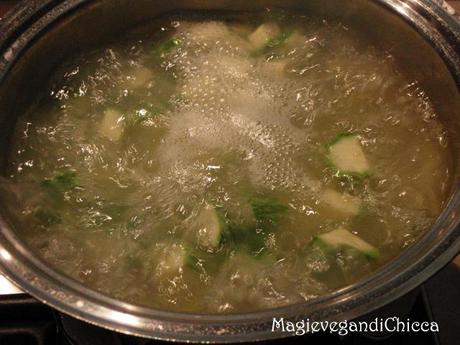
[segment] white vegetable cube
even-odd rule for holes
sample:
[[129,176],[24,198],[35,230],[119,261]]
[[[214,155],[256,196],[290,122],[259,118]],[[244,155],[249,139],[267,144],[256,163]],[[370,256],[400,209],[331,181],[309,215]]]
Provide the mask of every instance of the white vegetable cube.
[[288,61],[287,59],[281,59],[279,60],[275,60],[264,62],[262,66],[262,72],[266,75],[270,77],[281,77],[285,76],[285,72],[287,67]]
[[187,23],[180,26],[178,30],[184,32],[189,43],[192,41],[197,42],[212,44],[219,40],[231,37],[231,34],[228,27],[225,22],[211,21],[207,21],[203,22],[199,22]]
[[347,193],[340,193],[332,189],[326,189],[323,193],[321,197],[321,202],[327,205],[336,211],[346,216],[353,216],[357,215],[360,211],[361,205],[362,203],[360,197],[353,196]]
[[178,244],[173,244],[164,249],[164,250],[160,256],[158,265],[157,270],[157,274],[169,274],[176,273],[183,268],[185,263],[186,257],[186,250],[182,245]]
[[249,41],[255,49],[260,49],[264,47],[269,41],[279,35],[281,31],[279,27],[276,23],[266,23],[261,25],[252,33],[248,37]]
[[224,220],[222,220],[218,212],[215,207],[207,206],[202,209],[197,218],[197,241],[199,246],[209,249],[214,249],[219,246],[224,225]]
[[341,172],[355,174],[366,174],[369,170],[369,164],[365,155],[358,137],[354,135],[347,135],[336,139],[338,140],[329,147],[329,158],[332,164]]
[[370,258],[376,258],[380,255],[378,249],[368,243],[356,235],[343,228],[338,228],[338,229],[322,234],[317,237],[317,240],[324,244],[326,246],[332,249],[339,249],[345,247],[353,248],[364,254]]
[[296,30],[295,29],[287,39],[285,43],[286,48],[290,49],[299,48],[305,45],[306,39],[306,37]]
[[130,74],[127,78],[127,82],[129,88],[135,89],[147,86],[148,83],[152,80],[153,76],[153,72],[149,69],[145,67],[136,67]]
[[122,113],[117,110],[113,109],[106,109],[99,127],[99,133],[103,136],[107,138],[112,141],[118,141],[123,133],[123,123],[124,118]]

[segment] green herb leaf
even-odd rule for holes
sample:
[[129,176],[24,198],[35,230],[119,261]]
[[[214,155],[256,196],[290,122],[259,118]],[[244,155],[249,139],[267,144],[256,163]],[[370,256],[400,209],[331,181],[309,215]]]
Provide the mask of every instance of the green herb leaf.
[[45,179],[41,183],[41,185],[50,196],[56,199],[62,198],[63,194],[68,191],[71,190],[77,186],[76,181],[76,172],[68,170],[57,174],[54,177]]
[[270,222],[276,224],[279,220],[282,214],[286,212],[288,209],[287,205],[282,204],[273,198],[267,197],[255,197],[250,200],[253,212],[255,217],[257,221],[262,222]]
[[40,221],[41,225],[47,226],[47,227],[52,225],[61,223],[61,219],[58,214],[50,210],[41,208],[37,210],[35,214],[36,218]]
[[156,52],[160,55],[161,55],[168,52],[174,48],[179,46],[183,43],[182,42],[179,38],[175,37],[173,37],[163,42],[157,47]]
[[254,51],[251,55],[255,57],[267,54],[268,53],[272,50],[284,44],[289,38],[292,35],[293,31],[291,30],[284,30],[286,31],[282,31],[279,35],[268,40],[263,47]]

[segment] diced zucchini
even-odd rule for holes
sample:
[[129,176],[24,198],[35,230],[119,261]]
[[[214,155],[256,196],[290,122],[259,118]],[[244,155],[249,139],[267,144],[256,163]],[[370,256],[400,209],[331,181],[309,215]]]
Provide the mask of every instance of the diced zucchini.
[[306,39],[299,31],[295,30],[286,38],[285,44],[286,48],[291,49],[299,48],[303,46],[305,44],[306,40]]
[[122,113],[117,110],[113,109],[106,109],[99,127],[99,133],[103,136],[107,138],[111,141],[118,141],[122,135],[123,131],[123,127],[124,117]]
[[281,217],[287,210],[287,206],[281,203],[274,198],[263,196],[249,198],[250,208],[244,210],[244,214],[248,216],[245,221],[234,221],[230,219],[228,223],[228,228],[225,230],[223,243],[229,248],[239,251],[246,251],[251,255],[259,258],[265,249],[267,237],[279,221]]
[[282,60],[268,61],[263,63],[262,68],[262,72],[266,75],[272,77],[283,77],[285,74],[286,68],[288,63],[287,59],[280,59]]
[[353,196],[347,193],[340,193],[332,189],[326,189],[323,193],[321,197],[321,201],[340,213],[347,216],[354,216],[359,214],[361,207],[362,203],[360,197]]
[[284,45],[292,35],[292,31],[286,30],[281,32],[281,33],[269,40],[265,46],[265,51]]
[[[207,253],[215,253],[216,249],[223,248],[227,251],[246,251],[250,255],[259,257],[264,250],[267,236],[279,220],[282,214],[287,211],[287,207],[273,198],[257,196],[250,199],[247,207],[242,206],[238,217],[226,216],[219,208],[208,206],[202,209],[197,217],[196,226],[197,231],[195,239],[198,246]],[[198,257],[202,257],[201,253]]]
[[264,24],[258,27],[259,28],[250,35],[249,35],[248,39],[254,49],[251,55],[257,56],[265,54],[276,48],[281,47],[285,48],[285,52],[290,49],[301,47],[305,42],[305,38],[297,31],[288,29],[286,30],[280,30],[277,24],[270,23],[268,24]]
[[336,169],[339,176],[364,177],[368,176],[370,167],[367,159],[361,146],[359,139],[356,135],[349,133],[343,133],[336,137],[331,143],[327,145],[327,158],[331,165]]
[[249,41],[256,50],[263,49],[270,41],[274,39],[279,35],[280,35],[281,31],[279,27],[276,23],[264,23],[258,27],[255,31],[248,36]]
[[352,248],[362,253],[369,258],[374,259],[379,256],[379,250],[362,239],[343,228],[340,228],[333,231],[316,236],[316,241],[322,244],[331,249]]
[[195,250],[189,247],[185,247],[185,255],[184,266],[196,271],[198,271],[200,267],[202,264],[201,260],[198,256]]
[[180,244],[173,244],[164,249],[159,259],[159,264],[158,272],[161,274],[165,274],[176,273],[185,266],[187,257],[187,253],[185,247]]
[[179,38],[175,37],[173,37],[163,42],[158,46],[156,50],[159,55],[162,55],[170,51],[175,48],[180,46],[182,43],[182,42]]
[[209,250],[214,250],[218,248],[221,243],[222,235],[226,228],[225,220],[223,216],[217,208],[212,206],[207,206],[202,209],[197,218],[197,222],[198,230],[196,235],[198,244],[200,247],[205,248]]
[[270,197],[258,196],[259,197],[254,197],[250,200],[254,216],[258,222],[269,222],[275,224],[279,221],[281,215],[287,211],[288,207],[277,200]]

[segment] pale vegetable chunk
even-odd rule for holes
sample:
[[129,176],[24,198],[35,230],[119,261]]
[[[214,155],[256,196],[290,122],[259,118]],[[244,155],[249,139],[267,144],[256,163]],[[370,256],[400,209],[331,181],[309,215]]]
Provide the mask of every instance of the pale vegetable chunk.
[[135,89],[147,86],[147,84],[151,81],[153,76],[153,72],[149,69],[145,67],[136,67],[127,78],[127,87]]
[[288,49],[297,49],[302,47],[305,45],[306,39],[299,31],[295,30],[288,36],[285,42],[285,47]]
[[[219,298],[230,298],[234,301],[245,303],[245,302],[250,294],[252,299],[257,299],[259,304],[262,298],[259,293],[253,293],[254,290],[259,292],[264,284],[265,273],[268,267],[273,267],[274,263],[271,259],[266,257],[258,258],[248,255],[243,252],[236,252],[235,254],[228,258],[219,271],[219,275],[215,278],[220,282],[222,282],[219,290]],[[228,276],[234,277],[230,281],[226,280]]]
[[360,197],[353,196],[347,193],[340,193],[332,189],[326,189],[323,193],[321,197],[321,201],[326,204],[332,208],[336,211],[346,216],[354,216],[359,214],[362,203]]
[[99,133],[103,136],[107,138],[112,141],[118,141],[123,133],[123,114],[117,110],[113,109],[107,109],[105,112],[99,127]]
[[212,44],[219,40],[224,38],[228,39],[232,36],[226,23],[218,21],[205,21],[203,22],[192,22],[184,23],[178,28],[180,32],[184,32],[187,40],[189,44],[193,43],[208,44]]
[[347,134],[339,135],[329,146],[328,158],[333,166],[337,169],[340,174],[347,175],[357,175],[364,176],[368,174],[370,167],[359,140],[356,135]]
[[183,268],[186,262],[187,253],[185,249],[182,245],[178,244],[172,244],[163,250],[160,256],[159,261],[157,268],[157,274],[160,275],[176,273]]
[[287,59],[280,59],[282,60],[277,60],[265,62],[263,64],[261,70],[264,75],[271,77],[276,77],[276,78],[285,76],[285,73],[288,62]]
[[357,250],[362,253],[368,257],[373,259],[379,257],[379,250],[362,239],[343,228],[340,228],[333,231],[326,233],[317,236],[316,240],[328,247],[332,249],[339,249],[345,247],[352,248]]
[[206,206],[199,214],[197,218],[198,232],[196,233],[198,245],[207,249],[212,250],[218,248],[220,244],[225,225],[225,221],[219,213],[219,210],[212,206]]
[[254,32],[249,35],[248,39],[249,41],[255,49],[261,49],[272,39],[273,39],[281,33],[279,26],[275,23],[266,23],[259,26]]
[[158,53],[161,55],[170,51],[178,47],[182,44],[182,42],[179,38],[173,37],[161,43],[157,49],[158,49]]

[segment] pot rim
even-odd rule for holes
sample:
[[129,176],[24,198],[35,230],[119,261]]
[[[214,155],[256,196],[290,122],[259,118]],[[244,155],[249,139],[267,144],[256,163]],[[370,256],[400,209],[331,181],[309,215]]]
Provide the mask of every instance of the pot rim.
[[[431,228],[414,244],[390,262],[358,282],[327,295],[304,302],[277,308],[241,314],[202,314],[164,311],[126,303],[90,289],[78,282],[52,269],[40,259],[32,255],[30,251],[14,233],[6,220],[0,217],[0,268],[8,278],[34,297],[60,311],[87,322],[124,333],[163,340],[228,342],[261,340],[281,337],[289,335],[271,331],[273,317],[294,321],[307,318],[314,321],[352,319],[374,310],[406,293],[421,283],[449,262],[460,251],[460,189],[449,199],[446,207]],[[31,42],[47,27],[72,11],[93,0],[24,0],[3,19],[3,30],[0,34],[0,83]],[[457,85],[460,89],[460,23],[446,13],[440,6],[429,0],[373,0],[373,2],[398,15],[429,41],[446,63]]]

